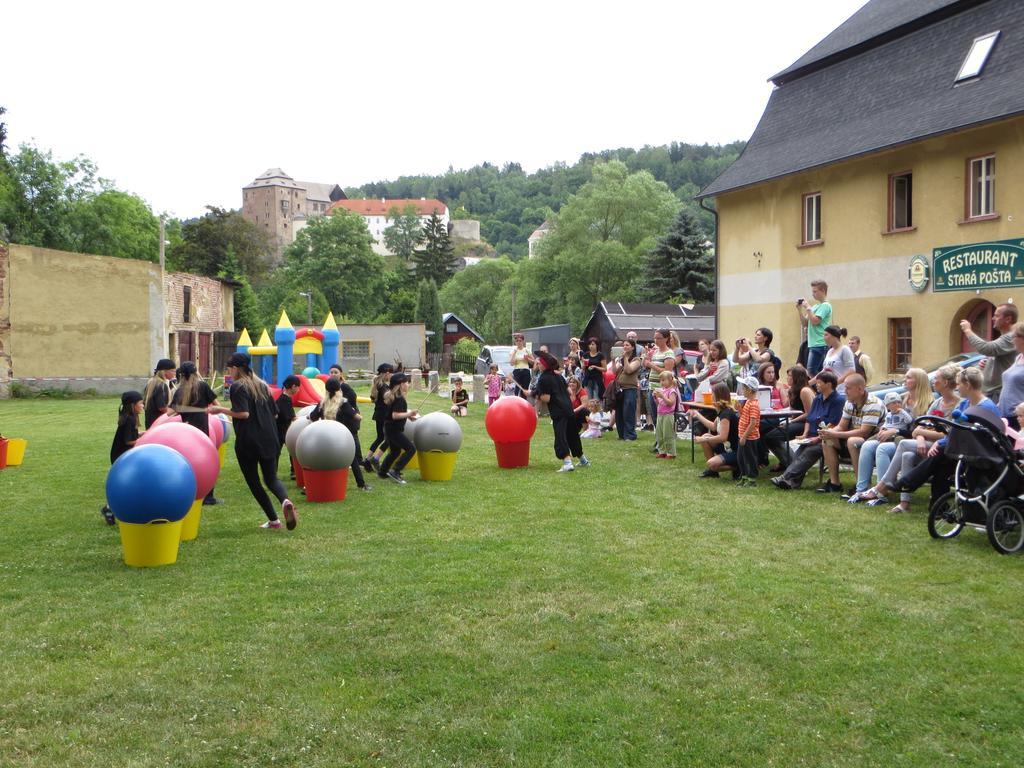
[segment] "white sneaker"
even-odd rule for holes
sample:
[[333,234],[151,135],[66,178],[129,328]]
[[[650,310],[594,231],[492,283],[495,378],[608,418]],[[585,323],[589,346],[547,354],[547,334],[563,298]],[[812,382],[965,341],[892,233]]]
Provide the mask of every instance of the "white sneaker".
[[569,463],[567,464],[563,464],[562,467],[557,470],[558,473],[562,473],[571,472],[575,470],[574,464]]

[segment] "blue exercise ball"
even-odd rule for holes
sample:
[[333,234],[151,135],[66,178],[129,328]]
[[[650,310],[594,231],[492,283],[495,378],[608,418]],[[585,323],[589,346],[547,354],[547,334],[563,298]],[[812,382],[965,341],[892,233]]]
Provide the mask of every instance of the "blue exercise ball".
[[178,521],[185,517],[195,499],[197,486],[194,472],[185,457],[174,449],[158,444],[136,446],[120,456],[110,469],[106,483],[107,503],[117,519],[127,523],[145,524],[157,520]]

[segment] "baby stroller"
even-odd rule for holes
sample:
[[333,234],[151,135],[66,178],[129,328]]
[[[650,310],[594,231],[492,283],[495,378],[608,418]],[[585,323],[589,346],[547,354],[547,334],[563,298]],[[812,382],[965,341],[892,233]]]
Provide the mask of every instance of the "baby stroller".
[[1018,462],[1021,457],[1005,434],[1005,426],[999,418],[984,408],[969,408],[965,414],[966,421],[927,416],[916,421],[947,431],[946,458],[957,463],[953,475],[953,489],[936,499],[929,510],[928,529],[931,537],[948,540],[958,535],[965,526],[985,531],[993,547],[1004,555],[1024,549],[1024,472]]

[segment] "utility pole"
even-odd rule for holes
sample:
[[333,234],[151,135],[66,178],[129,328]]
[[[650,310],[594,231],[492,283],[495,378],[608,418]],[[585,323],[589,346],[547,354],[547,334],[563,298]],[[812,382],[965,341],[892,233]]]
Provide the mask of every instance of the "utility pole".
[[312,290],[306,292],[300,292],[300,296],[307,298],[307,325],[312,326],[313,322],[312,317]]

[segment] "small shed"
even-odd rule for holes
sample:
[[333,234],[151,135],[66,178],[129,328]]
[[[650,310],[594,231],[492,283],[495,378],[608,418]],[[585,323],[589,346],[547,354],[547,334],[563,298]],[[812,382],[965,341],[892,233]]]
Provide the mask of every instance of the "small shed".
[[447,354],[452,352],[455,344],[462,338],[470,338],[477,341],[483,345],[484,339],[466,323],[454,313],[449,312],[443,314],[442,318],[443,322],[443,343],[442,352]]
[[546,345],[550,353],[560,360],[568,355],[571,333],[569,324],[557,324],[521,329],[525,340],[532,350],[538,350],[542,345]]
[[598,339],[601,351],[608,355],[612,347],[624,341],[629,331],[635,331],[640,344],[653,343],[654,332],[660,328],[676,332],[684,349],[696,349],[700,338],[716,339],[715,309],[713,305],[661,304],[640,304],[613,302],[599,302],[581,335],[583,339],[594,337]]

